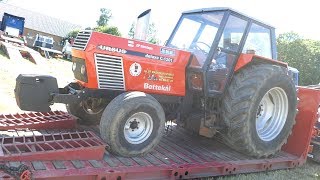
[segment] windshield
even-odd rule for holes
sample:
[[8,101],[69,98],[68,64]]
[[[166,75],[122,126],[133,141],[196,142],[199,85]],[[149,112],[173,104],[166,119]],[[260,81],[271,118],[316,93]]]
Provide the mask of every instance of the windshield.
[[224,12],[210,12],[208,13],[202,13],[188,14],[184,15],[180,22],[176,31],[171,39],[167,45],[170,47],[172,47],[190,51],[199,50],[203,51],[204,53],[208,53],[210,49],[212,44],[221,22]]

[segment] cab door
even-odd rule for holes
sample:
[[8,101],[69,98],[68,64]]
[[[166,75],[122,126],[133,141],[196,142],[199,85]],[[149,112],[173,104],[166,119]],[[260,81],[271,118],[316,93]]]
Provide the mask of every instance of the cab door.
[[244,19],[231,14],[229,14],[225,25],[220,38],[219,43],[217,47],[214,51],[212,55],[208,57],[205,68],[205,88],[209,96],[214,96],[223,92],[228,81],[231,77],[234,67],[237,58],[238,58],[243,46],[245,39],[246,35],[245,35],[248,28],[248,21]]

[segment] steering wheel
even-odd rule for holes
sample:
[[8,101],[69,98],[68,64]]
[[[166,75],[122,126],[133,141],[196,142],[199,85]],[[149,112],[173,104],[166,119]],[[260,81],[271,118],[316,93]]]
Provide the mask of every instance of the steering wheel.
[[210,50],[211,46],[210,46],[204,42],[199,41],[194,44],[195,49],[197,49],[201,51],[206,54],[210,53],[206,51],[202,48],[200,48],[202,47],[198,45],[201,44],[202,44],[208,47],[208,50]]

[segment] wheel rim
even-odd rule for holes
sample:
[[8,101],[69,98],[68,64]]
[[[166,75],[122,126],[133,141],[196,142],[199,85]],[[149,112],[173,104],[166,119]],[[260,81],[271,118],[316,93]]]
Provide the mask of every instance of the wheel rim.
[[134,114],[126,121],[124,128],[124,136],[127,141],[132,144],[139,144],[143,142],[148,139],[152,132],[153,128],[153,122],[151,116],[148,114],[143,112],[139,112]]
[[259,106],[257,110],[256,121],[256,127],[257,133],[260,139],[264,141],[270,141],[274,139],[279,135],[283,128],[285,124],[287,118],[288,112],[288,100],[287,96],[285,92],[282,88],[278,87],[277,87],[270,89],[264,96],[259,104]]

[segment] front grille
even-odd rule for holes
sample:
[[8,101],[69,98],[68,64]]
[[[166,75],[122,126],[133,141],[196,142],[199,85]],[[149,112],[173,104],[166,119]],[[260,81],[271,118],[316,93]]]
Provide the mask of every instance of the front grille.
[[72,46],[74,49],[85,50],[86,47],[92,33],[92,31],[90,30],[83,30],[85,31],[80,31],[77,35],[76,40],[75,38],[74,42]]
[[123,68],[123,62],[121,57],[112,56],[101,54],[95,54],[96,67],[97,73],[97,77],[99,89],[121,90],[125,90],[125,86]]

